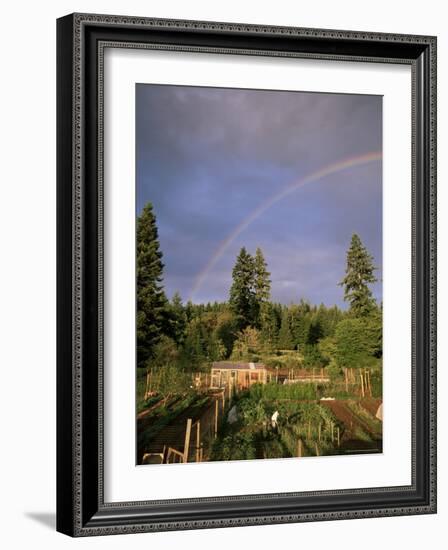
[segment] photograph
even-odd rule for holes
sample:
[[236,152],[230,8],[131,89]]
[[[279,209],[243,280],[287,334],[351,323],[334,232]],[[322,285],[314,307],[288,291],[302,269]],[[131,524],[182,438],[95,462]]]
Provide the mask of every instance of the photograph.
[[[403,28],[401,11],[385,21],[374,9],[366,20],[358,10],[341,10],[327,5],[340,18],[317,20],[306,7],[292,17],[276,7],[265,18],[240,11],[226,20],[178,16],[122,15],[74,12],[57,18],[56,203],[57,287],[56,530],[72,537],[179,532],[185,545],[185,531],[263,526],[298,523],[305,544],[321,538],[322,525],[340,524],[324,542],[365,540],[362,521],[357,533],[346,536],[346,519],[373,521],[396,516],[437,514],[437,61],[439,25],[423,11],[410,28]],[[423,542],[416,533],[407,530],[409,541]],[[23,311],[15,305],[23,329]],[[9,204],[24,205],[23,197]]]
[[136,364],[125,366],[136,370],[136,465],[148,465],[270,459],[291,459],[383,453],[383,284],[382,275],[383,251],[383,99],[381,95],[331,93],[289,90],[227,88],[135,83],[135,282]]

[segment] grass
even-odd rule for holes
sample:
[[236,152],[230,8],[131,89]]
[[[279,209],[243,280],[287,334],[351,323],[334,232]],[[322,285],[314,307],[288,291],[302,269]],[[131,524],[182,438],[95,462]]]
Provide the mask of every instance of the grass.
[[356,427],[353,435],[354,439],[366,442],[372,442],[373,440],[370,434],[365,431],[361,428],[360,427]]
[[275,382],[271,382],[265,385],[257,384],[254,385],[249,389],[252,399],[262,399],[277,400],[281,399],[292,400],[315,400],[320,398],[321,388],[311,383],[281,384]]
[[137,411],[140,412],[144,408],[145,408],[144,404],[145,404],[144,396],[146,388],[146,369],[137,369],[136,382],[136,391]]
[[352,400],[347,402],[347,405],[356,417],[360,418],[368,427],[371,431],[373,433],[381,437],[382,431],[382,422],[378,419],[373,416],[368,412],[364,409],[360,403]]
[[157,403],[162,399],[161,396],[156,395],[148,398],[145,400],[140,400],[137,404],[137,413],[139,413],[144,410],[151,407]]
[[222,434],[220,438],[214,441],[211,454],[211,460],[245,460],[257,458],[256,447],[256,436],[253,432],[247,431],[242,431],[239,433],[230,430],[226,433]]

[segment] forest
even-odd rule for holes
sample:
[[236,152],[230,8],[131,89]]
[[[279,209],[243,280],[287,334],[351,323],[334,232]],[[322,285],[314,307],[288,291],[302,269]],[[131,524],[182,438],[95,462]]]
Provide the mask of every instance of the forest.
[[[373,414],[367,417],[372,404],[363,406],[356,401],[361,397],[380,400],[382,396],[382,305],[375,301],[370,286],[376,280],[374,260],[356,233],[352,235],[347,249],[345,275],[334,285],[339,285],[347,307],[315,305],[300,297],[286,305],[271,300],[271,270],[275,273],[275,266],[268,266],[261,247],[252,252],[243,247],[236,256],[227,301],[201,304],[185,302],[177,292],[169,299],[165,294],[163,282],[164,268],[155,215],[151,203],[147,203],[138,217],[136,239],[137,295],[137,402],[139,463],[152,440],[176,418],[184,423],[183,411],[195,405],[200,412],[219,397],[208,388],[200,390],[191,382],[196,377],[206,376],[215,362],[262,364],[269,369],[285,369],[292,372],[324,373],[326,384],[292,384],[286,387],[271,382],[264,386],[257,384],[241,395],[228,395],[227,408],[223,400],[219,430],[217,426],[218,410],[216,405],[214,442],[209,442],[206,452],[208,461],[260,457],[298,456],[296,446],[301,445],[299,453],[318,454],[330,454],[344,433],[343,419],[333,404],[325,404],[319,399],[346,399],[344,406],[360,422],[371,424],[364,432],[377,442],[381,437],[381,426]],[[281,410],[282,438],[268,429],[271,413]],[[239,422],[237,431],[225,421],[227,412],[237,403],[239,412]],[[251,438],[250,451],[244,455],[244,438]],[[354,434],[347,431],[347,437],[353,446]],[[303,421],[290,422],[295,415]],[[238,456],[232,455],[232,447]]]

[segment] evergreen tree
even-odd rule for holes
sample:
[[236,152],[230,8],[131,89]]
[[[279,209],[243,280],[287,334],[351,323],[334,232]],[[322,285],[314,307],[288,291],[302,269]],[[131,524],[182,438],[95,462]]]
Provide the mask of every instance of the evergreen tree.
[[137,221],[136,243],[137,297],[137,367],[147,367],[147,360],[153,356],[155,347],[159,341],[166,322],[166,310],[167,302],[162,283],[163,267],[155,216],[153,212],[152,203],[147,203]]
[[321,322],[319,318],[316,317],[311,320],[309,328],[308,335],[307,343],[310,345],[315,346],[321,338],[323,338],[324,334]]
[[268,302],[262,302],[260,310],[260,329],[263,340],[271,350],[275,349],[277,347],[279,328],[279,321],[276,310],[272,303]]
[[254,259],[254,295],[255,299],[254,308],[254,316],[255,322],[258,328],[261,328],[262,305],[267,303],[270,297],[271,282],[270,278],[270,274],[267,269],[267,265],[261,248],[257,247]]
[[175,292],[168,307],[168,330],[169,334],[178,345],[183,342],[187,320],[187,316],[179,292]]
[[322,338],[326,338],[334,335],[335,329],[340,320],[344,317],[344,313],[336,305],[330,308],[326,308],[322,303],[318,309],[317,314],[317,318],[321,326],[323,334],[322,333]]
[[225,348],[225,357],[227,358],[231,354],[234,342],[236,338],[236,334],[237,328],[235,322],[234,316],[228,309],[223,309],[218,313],[216,327],[216,332],[217,336],[223,344]]
[[339,284],[344,287],[344,299],[350,303],[350,312],[356,316],[361,316],[368,315],[372,310],[375,304],[371,291],[368,285],[377,281],[374,272],[373,257],[370,255],[357,234],[353,234],[347,256],[346,275]]
[[294,349],[295,345],[293,337],[291,330],[290,321],[289,310],[285,307],[283,310],[282,315],[281,322],[278,339],[278,343],[279,349],[286,350],[290,350]]
[[237,319],[237,325],[240,330],[254,324],[255,295],[254,290],[254,260],[244,247],[241,249],[232,272],[233,282],[230,291],[230,298],[229,300],[230,306]]
[[302,299],[299,304],[290,306],[290,322],[292,338],[296,346],[298,345],[299,351],[303,350],[308,343],[312,315],[310,305]]
[[191,320],[186,327],[184,342],[182,347],[181,360],[184,370],[191,371],[200,370],[203,364],[206,360],[205,346],[204,337],[201,325],[201,319],[198,317]]
[[185,311],[187,322],[191,321],[194,318],[195,306],[190,299],[186,304],[184,309]]
[[254,290],[256,299],[258,303],[267,302],[270,298],[271,284],[270,273],[267,269],[267,265],[262,250],[258,247],[255,254],[254,261]]
[[341,321],[336,328],[335,337],[335,354],[338,365],[342,367],[354,368],[361,367],[369,367],[378,364],[379,357],[381,356],[382,342],[382,327],[381,316],[377,314],[355,318],[348,318]]

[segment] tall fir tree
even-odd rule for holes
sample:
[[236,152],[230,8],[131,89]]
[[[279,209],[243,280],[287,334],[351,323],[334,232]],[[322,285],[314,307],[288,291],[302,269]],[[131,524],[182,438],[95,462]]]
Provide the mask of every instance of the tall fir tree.
[[320,339],[322,339],[324,335],[324,332],[321,321],[315,314],[311,319],[309,327],[308,334],[307,344],[312,345],[316,345]]
[[291,330],[290,318],[289,311],[287,307],[285,307],[282,312],[281,323],[278,338],[278,345],[280,349],[285,350],[290,350],[294,349],[295,345],[293,337]]
[[179,292],[175,292],[168,306],[168,326],[169,334],[178,345],[182,344],[185,334],[185,330],[187,322],[187,317],[184,306],[183,306],[181,297]]
[[290,324],[293,341],[300,351],[302,351],[309,340],[309,334],[312,314],[310,304],[302,299],[299,304],[290,306],[289,317],[290,315]]
[[230,291],[230,296],[229,300],[230,306],[237,319],[237,325],[240,330],[254,324],[255,295],[254,288],[254,259],[247,251],[245,247],[241,248],[232,272],[233,281]]
[[200,370],[205,360],[205,345],[203,332],[200,317],[196,317],[189,322],[186,328],[181,357],[183,368],[186,371]]
[[268,348],[272,350],[277,347],[279,327],[278,318],[275,308],[271,302],[262,302],[260,310],[260,328],[262,337]]
[[267,265],[261,248],[257,247],[254,259],[254,297],[255,301],[254,306],[254,317],[255,323],[258,328],[261,328],[263,311],[263,304],[265,304],[269,301],[271,286],[270,273],[267,269]]
[[166,311],[167,301],[164,291],[162,281],[163,272],[162,253],[160,249],[156,220],[151,203],[147,203],[137,221],[136,244],[137,326],[137,367],[146,367],[148,359],[154,355],[155,347],[161,337],[166,321]]
[[346,273],[344,278],[339,284],[344,287],[344,299],[350,303],[350,311],[355,317],[369,315],[375,307],[375,302],[372,296],[372,293],[368,285],[376,282],[377,280],[374,274],[375,269],[373,262],[373,258],[364,246],[360,238],[357,234],[353,234],[347,256]]
[[261,248],[257,247],[254,259],[254,289],[255,297],[258,303],[267,302],[270,298],[271,284],[270,273],[267,269],[267,265]]

